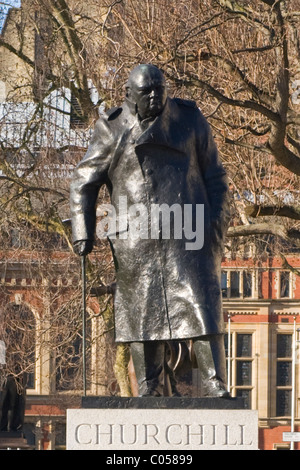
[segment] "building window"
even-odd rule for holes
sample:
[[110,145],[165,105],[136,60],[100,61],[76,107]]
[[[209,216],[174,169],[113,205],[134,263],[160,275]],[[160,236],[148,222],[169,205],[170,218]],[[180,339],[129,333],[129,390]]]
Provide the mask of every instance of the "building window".
[[230,296],[231,298],[235,297],[236,298],[240,297],[240,272],[238,271],[231,271],[230,274]]
[[35,389],[36,375],[35,377],[36,363],[36,320],[31,310],[24,305],[10,303],[0,314],[0,320],[3,332],[2,336],[5,347],[5,352],[6,366],[8,373],[15,377],[19,388]]
[[291,413],[292,382],[292,334],[277,334],[277,353],[276,376],[276,416],[289,416]]
[[223,298],[227,298],[228,295],[227,290],[227,285],[228,281],[227,280],[228,278],[227,271],[222,271],[221,276],[221,286],[222,296]]
[[241,270],[242,271],[234,270],[227,271],[223,270],[221,274],[221,282],[222,298],[238,298],[242,297],[245,298],[249,298],[253,297],[253,271],[249,271]]
[[290,296],[290,272],[288,271],[281,271],[280,274],[280,287],[279,285],[280,293],[280,298],[289,298]]
[[252,334],[243,334],[237,333],[236,336],[236,397],[243,397],[245,401],[245,408],[251,408],[252,369]]
[[66,427],[65,423],[57,423],[55,424],[54,433],[54,438],[55,438],[54,442],[55,450],[65,450],[66,448]]
[[247,271],[243,271],[243,297],[246,298],[252,297],[252,272]]
[[237,334],[237,357],[252,357],[252,334]]
[[[241,397],[244,399],[245,408],[251,409],[252,391],[253,364],[252,341],[252,333],[232,333],[231,338],[231,348],[230,355],[231,359],[230,363],[231,391],[232,396]],[[228,335],[225,335],[225,347],[227,358],[228,356]]]
[[[55,387],[57,391],[62,391],[79,390],[83,388],[83,360],[82,362],[83,354],[82,327],[81,323],[74,324],[74,330],[69,330],[68,328],[64,328],[63,323],[64,319],[61,318],[58,324],[58,334],[56,338],[57,346],[55,375],[56,383]],[[86,375],[87,383],[86,383],[88,390],[91,386],[91,339],[92,331],[91,318],[87,316],[86,329]]]

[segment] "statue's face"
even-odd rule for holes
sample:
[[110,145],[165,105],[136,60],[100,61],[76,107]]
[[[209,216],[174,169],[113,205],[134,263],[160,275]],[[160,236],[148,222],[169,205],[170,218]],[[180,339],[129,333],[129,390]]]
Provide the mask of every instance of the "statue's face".
[[127,95],[130,100],[136,104],[139,116],[143,119],[153,117],[155,117],[161,113],[165,105],[167,97],[167,92],[165,80],[163,75],[159,70],[151,66],[142,66],[135,68],[129,77]]

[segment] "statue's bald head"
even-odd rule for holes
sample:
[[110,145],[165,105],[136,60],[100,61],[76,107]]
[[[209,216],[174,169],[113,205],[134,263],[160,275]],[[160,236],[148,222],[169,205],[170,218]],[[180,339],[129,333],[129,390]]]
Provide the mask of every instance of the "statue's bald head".
[[161,113],[165,105],[167,97],[166,81],[162,71],[152,64],[141,64],[132,70],[129,76],[126,87],[126,95],[129,100],[135,104],[136,104],[138,113],[142,119],[149,117],[154,117]]
[[140,64],[133,69],[130,74],[127,83],[127,88],[132,88],[132,86],[136,86],[138,84],[142,81],[150,80],[151,81],[155,80],[156,82],[160,82],[165,84],[165,78],[161,70],[157,67],[151,64]]

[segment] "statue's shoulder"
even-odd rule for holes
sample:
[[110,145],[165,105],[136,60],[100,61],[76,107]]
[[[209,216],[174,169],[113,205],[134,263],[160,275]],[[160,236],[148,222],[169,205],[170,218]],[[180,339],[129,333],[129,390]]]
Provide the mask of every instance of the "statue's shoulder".
[[106,122],[110,129],[115,130],[119,130],[120,126],[122,127],[127,125],[127,123],[131,121],[134,116],[134,115],[130,109],[126,100],[123,104],[117,107],[114,107],[110,109],[105,112],[105,116],[104,118]]
[[173,100],[177,105],[192,108],[197,109],[197,105],[195,101],[186,99],[178,98],[174,98]]
[[114,120],[121,115],[122,111],[123,113],[123,108],[121,107],[114,107],[106,111],[106,117],[108,121],[110,121]]
[[95,125],[95,132],[97,133],[101,133],[105,131],[110,132],[111,130],[111,126],[115,121],[118,122],[117,118],[121,115],[122,111],[123,111],[121,107],[115,107],[108,110],[99,113],[99,117]]

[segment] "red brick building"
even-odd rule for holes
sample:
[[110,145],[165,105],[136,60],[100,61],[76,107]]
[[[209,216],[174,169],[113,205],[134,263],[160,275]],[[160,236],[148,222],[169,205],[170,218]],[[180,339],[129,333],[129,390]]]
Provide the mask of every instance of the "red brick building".
[[[222,266],[222,283],[224,318],[226,325],[226,343],[228,359],[228,378],[232,396],[244,396],[245,407],[258,410],[259,422],[259,445],[261,450],[290,449],[290,442],[283,442],[283,432],[291,431],[293,412],[294,430],[300,430],[299,412],[300,392],[300,380],[298,343],[293,361],[293,346],[300,337],[300,277],[296,274],[300,267],[300,256],[293,255],[286,258],[292,269],[282,269],[281,258],[269,258],[258,264],[249,259],[234,259],[224,258]],[[67,408],[80,406],[81,386],[76,389],[61,386],[57,374],[55,359],[43,341],[41,348],[37,348],[35,363],[27,391],[25,430],[30,442],[38,449],[51,449],[65,448],[65,412]],[[49,312],[54,316],[58,303],[49,303],[49,293],[54,292],[58,285],[66,287],[59,295],[75,296],[80,282],[80,274],[75,272],[73,278],[64,277],[65,264],[76,261],[68,254],[60,253],[53,257],[57,276],[53,279],[36,277],[33,270],[29,278],[24,258],[9,263],[6,252],[1,258],[2,271],[1,286],[1,304],[23,306],[34,319],[37,330],[43,335],[43,321],[47,320]],[[86,393],[93,395],[105,395],[117,392],[107,384],[107,375],[112,372],[111,352],[99,332],[105,326],[100,315],[92,319],[91,334],[92,354],[89,358],[89,372],[91,379]],[[99,313],[99,305],[94,297],[89,297],[88,312]],[[293,448],[300,449],[299,444],[295,443]]]
[[[299,362],[298,343],[300,324],[300,279],[299,274],[300,256],[288,256],[287,260],[292,269],[282,269],[282,258],[270,257],[257,265],[250,259],[224,260],[222,267],[222,281],[224,314],[231,345],[230,357],[231,369],[229,373],[232,396],[244,396],[248,408],[257,409],[259,417],[259,448],[267,450],[289,448],[289,442],[283,442],[282,432],[291,431],[291,414],[293,409],[295,432],[299,427]],[[293,346],[297,347],[294,362],[293,359]],[[295,449],[299,448],[299,444],[295,442]]]

